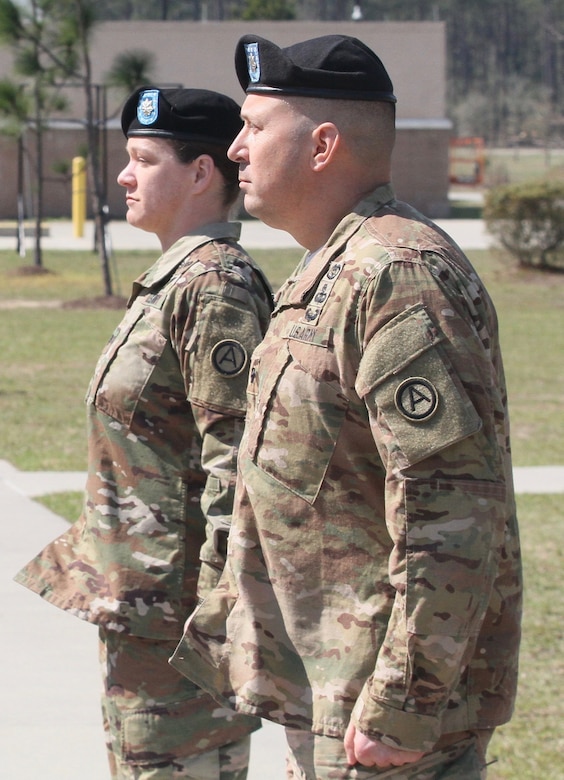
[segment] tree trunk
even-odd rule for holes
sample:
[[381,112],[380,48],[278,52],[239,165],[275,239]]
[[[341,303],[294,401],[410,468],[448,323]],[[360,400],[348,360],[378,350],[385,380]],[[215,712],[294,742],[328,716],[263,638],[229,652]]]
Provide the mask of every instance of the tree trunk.
[[113,292],[108,245],[108,238],[106,229],[107,221],[107,207],[103,173],[100,156],[99,130],[101,122],[105,133],[105,116],[100,117],[100,96],[98,91],[96,102],[93,94],[99,89],[104,89],[92,83],[91,64],[88,46],[87,31],[82,28],[80,45],[84,66],[84,79],[83,83],[86,108],[86,124],[88,148],[89,152],[87,161],[88,165],[97,248],[100,260],[104,290],[105,296],[112,296]]
[[40,112],[37,112],[35,119],[35,136],[36,159],[35,163],[36,173],[35,214],[34,256],[34,265],[37,267],[43,267],[41,236],[41,228],[43,213],[43,139],[42,124]]

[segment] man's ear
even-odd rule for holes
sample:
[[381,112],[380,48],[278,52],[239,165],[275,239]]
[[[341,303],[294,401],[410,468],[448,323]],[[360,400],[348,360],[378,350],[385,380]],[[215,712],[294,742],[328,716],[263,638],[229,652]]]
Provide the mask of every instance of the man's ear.
[[317,171],[323,170],[332,159],[340,145],[341,137],[339,130],[336,125],[330,122],[324,122],[316,127],[312,134],[313,149],[312,164],[312,170]]

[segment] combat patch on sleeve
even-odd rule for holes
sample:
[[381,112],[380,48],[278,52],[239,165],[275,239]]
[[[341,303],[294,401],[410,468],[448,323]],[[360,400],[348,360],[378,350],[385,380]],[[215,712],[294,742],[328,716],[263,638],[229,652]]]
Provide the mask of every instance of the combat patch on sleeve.
[[364,400],[373,418],[383,415],[407,464],[414,464],[477,432],[481,426],[481,420],[441,346],[446,337],[433,322],[422,304],[411,307],[393,320],[374,337],[366,349],[360,363],[356,385],[357,392]]

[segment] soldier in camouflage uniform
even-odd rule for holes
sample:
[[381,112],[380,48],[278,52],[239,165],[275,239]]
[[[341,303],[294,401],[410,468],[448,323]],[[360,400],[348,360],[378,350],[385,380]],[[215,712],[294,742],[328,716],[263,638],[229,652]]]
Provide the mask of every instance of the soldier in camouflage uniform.
[[239,474],[226,567],[218,586],[192,616],[171,663],[227,704],[286,726],[289,747],[288,776],[299,780],[392,777],[404,780],[475,780],[485,775],[485,749],[494,728],[510,719],[515,699],[522,592],[520,554],[510,459],[507,401],[495,310],[483,284],[462,251],[435,225],[395,197],[389,182],[395,123],[393,86],[379,58],[356,38],[325,36],[283,49],[252,34],[240,40],[236,53],[237,74],[247,95],[242,112],[244,127],[228,152],[239,164],[246,209],[276,227],[288,230],[309,252],[278,293],[268,334],[253,355],[248,390],[250,408],[239,457]]
[[121,116],[130,161],[117,179],[127,190],[128,222],[157,234],[164,254],[134,283],[126,314],[101,355],[87,394],[89,457],[85,502],[81,519],[18,574],[18,580],[55,605],[99,626],[101,660],[104,679],[103,711],[112,777],[130,780],[189,778],[196,780],[242,780],[247,774],[250,734],[261,722],[221,706],[167,663],[182,634],[183,622],[198,600],[216,582],[223,563],[234,492],[236,455],[243,427],[246,384],[251,353],[264,335],[271,309],[271,291],[260,270],[237,243],[241,225],[226,221],[238,193],[237,166],[226,158],[226,149],[241,128],[238,105],[228,97],[204,90],[162,90],[146,88],[131,95]]

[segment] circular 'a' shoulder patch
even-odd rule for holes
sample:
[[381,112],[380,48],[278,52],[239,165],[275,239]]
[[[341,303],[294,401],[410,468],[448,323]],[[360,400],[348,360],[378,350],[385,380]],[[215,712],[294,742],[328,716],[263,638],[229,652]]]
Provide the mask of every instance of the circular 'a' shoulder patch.
[[400,414],[410,421],[419,422],[426,421],[434,415],[437,409],[439,401],[439,396],[434,386],[429,380],[419,377],[410,377],[400,383],[396,390],[394,398],[396,407]]
[[238,376],[246,367],[248,360],[247,352],[241,343],[235,340],[230,339],[226,339],[215,344],[211,351],[211,362],[214,369],[221,375],[228,378]]

